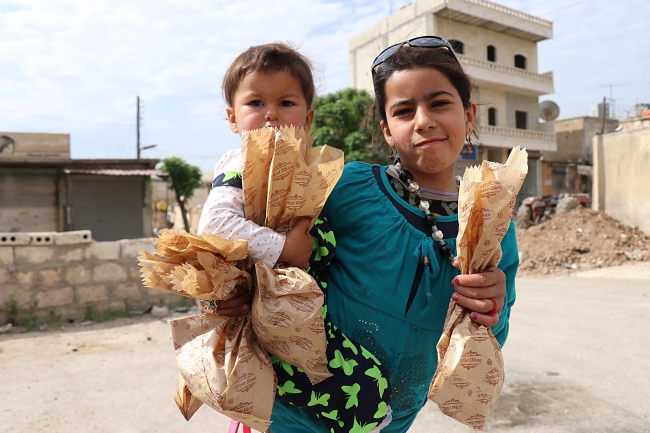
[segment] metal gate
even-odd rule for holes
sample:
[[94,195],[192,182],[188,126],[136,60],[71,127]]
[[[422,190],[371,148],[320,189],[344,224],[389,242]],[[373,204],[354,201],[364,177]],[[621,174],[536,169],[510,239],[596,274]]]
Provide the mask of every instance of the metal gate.
[[57,230],[57,174],[55,169],[21,168],[1,168],[0,173],[0,232],[40,232]]
[[138,238],[143,237],[143,176],[112,176],[75,174],[68,176],[68,205],[66,209],[66,230],[79,230],[86,229],[91,230],[93,239],[99,241],[112,241],[121,239]]

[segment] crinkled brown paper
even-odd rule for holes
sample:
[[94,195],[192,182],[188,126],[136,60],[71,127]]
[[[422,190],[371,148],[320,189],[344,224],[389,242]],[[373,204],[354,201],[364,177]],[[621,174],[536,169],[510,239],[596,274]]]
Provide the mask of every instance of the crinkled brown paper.
[[[326,344],[322,314],[323,294],[314,280],[305,272],[297,268],[279,265],[272,269],[260,262],[255,267],[257,282],[252,309],[247,315],[234,318],[206,315],[200,315],[171,321],[172,333],[180,374],[175,401],[187,421],[204,403],[229,417],[261,431],[268,429],[275,394],[276,378],[267,351],[303,369],[313,383],[317,383],[332,375],[327,371]],[[343,152],[328,146],[312,148],[313,139],[306,130],[292,128],[266,129],[245,132],[242,136],[243,180],[247,219],[281,232],[287,231],[303,216],[315,220],[341,174],[343,166]],[[139,258],[144,285],[202,300],[228,300],[238,292],[252,290],[251,261],[247,256],[248,246],[246,241],[231,241],[206,232],[200,236],[163,231],[156,240],[157,250],[152,254],[142,252]]]
[[[263,432],[270,424],[269,420],[274,400],[276,379],[268,354],[260,346],[251,324],[252,316],[250,312],[246,316],[232,317],[201,315],[170,321],[172,336],[180,374],[177,393],[174,398],[184,417],[189,420],[203,403],[218,411]],[[145,286],[163,290],[197,299],[218,301],[230,299],[238,292],[252,290],[251,261],[247,256],[248,246],[246,241],[231,241],[206,232],[200,236],[184,233],[176,233],[164,230],[156,240],[156,251],[152,254],[142,251],[139,260]]]
[[[488,417],[501,391],[504,380],[504,367],[500,346],[490,329],[475,323],[469,317],[470,312],[452,300],[449,307],[444,329],[438,345],[438,367],[427,396],[438,405],[443,413],[477,430],[483,430]],[[459,231],[457,239],[457,250],[461,273],[468,274],[485,272],[496,268],[502,256],[501,242],[508,229],[516,197],[527,174],[527,152],[518,147],[513,149],[505,165],[486,161],[481,166],[467,168],[460,186],[459,201]]]
[[[266,128],[243,132],[242,137],[242,171],[246,218],[258,224],[271,228],[280,233],[288,232],[301,218],[309,218],[313,224],[343,170],[343,151],[327,146],[312,147],[313,138],[304,128],[284,127],[279,129]],[[273,269],[259,261],[255,266],[258,285],[252,305],[254,329],[262,346],[272,354],[304,370],[314,385],[332,375],[327,369],[326,342],[321,307],[325,298],[322,292],[312,277],[302,270],[279,263]]]

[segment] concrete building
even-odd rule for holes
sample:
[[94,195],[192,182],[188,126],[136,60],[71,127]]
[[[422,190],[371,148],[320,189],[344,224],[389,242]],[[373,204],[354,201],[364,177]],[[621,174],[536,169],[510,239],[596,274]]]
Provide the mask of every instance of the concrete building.
[[538,69],[537,43],[552,37],[552,22],[541,19],[485,0],[418,0],[407,5],[387,18],[353,37],[350,41],[350,79],[352,87],[363,89],[373,93],[370,66],[374,58],[386,47],[410,38],[426,35],[439,35],[451,41],[465,70],[472,79],[474,87],[471,99],[478,103],[478,151],[473,155],[465,155],[458,165],[461,173],[465,166],[484,159],[505,163],[510,149],[518,145],[529,150],[529,174],[521,192],[522,196],[542,194],[541,151],[556,151],[554,122],[539,123],[539,96],[554,93],[552,72],[540,73]]
[[621,121],[619,131],[595,136],[593,140],[593,193],[592,208],[603,211],[612,217],[626,224],[637,227],[650,235],[650,169],[650,111],[647,116]]
[[154,169],[159,160],[145,159],[105,160],[78,160],[70,158],[70,136],[66,134],[33,134],[0,132],[0,233],[33,232],[61,232],[81,230],[91,230],[93,239],[100,241],[113,241],[121,239],[151,237],[152,231],[151,174],[163,174]]
[[619,121],[615,119],[592,117],[579,117],[559,120],[555,122],[557,151],[544,151],[541,158],[542,164],[543,181],[542,196],[556,196],[561,193],[592,193],[593,138],[602,132],[607,133],[613,132],[619,125]]

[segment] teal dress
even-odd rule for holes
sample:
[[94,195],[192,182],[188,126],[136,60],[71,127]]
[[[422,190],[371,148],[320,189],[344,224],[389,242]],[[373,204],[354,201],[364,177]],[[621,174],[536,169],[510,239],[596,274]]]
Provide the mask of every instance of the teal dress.
[[[432,241],[430,228],[426,226],[423,213],[408,203],[390,186],[385,167],[357,162],[346,165],[342,176],[328,200],[322,214],[329,219],[337,240],[336,251],[328,269],[327,307],[332,321],[344,333],[370,351],[386,368],[391,389],[392,422],[381,433],[401,433],[407,431],[426,401],[428,389],[436,369],[437,359],[436,345],[440,338],[453,288],[450,281],[459,273],[441,253],[438,244]],[[502,242],[503,256],[499,266],[506,275],[507,292],[499,323],[491,329],[502,346],[507,339],[510,310],[515,300],[515,277],[518,265],[518,254],[514,227],[512,223]],[[314,414],[277,400],[273,409],[271,430],[275,433],[329,432]],[[438,217],[438,227],[445,235],[444,241],[456,251],[457,215]],[[424,266],[424,257],[429,257],[430,266]]]

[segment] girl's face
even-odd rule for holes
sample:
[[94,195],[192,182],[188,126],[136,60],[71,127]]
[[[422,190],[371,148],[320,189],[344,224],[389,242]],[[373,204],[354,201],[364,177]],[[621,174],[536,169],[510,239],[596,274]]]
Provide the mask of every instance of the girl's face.
[[226,111],[231,130],[236,133],[240,133],[244,130],[249,130],[267,127],[292,126],[310,128],[314,115],[314,110],[309,107],[303,92],[300,81],[287,71],[281,70],[270,72],[257,71],[247,74],[241,81],[235,92],[233,100],[233,107],[228,107]]
[[403,167],[412,173],[414,181],[425,187],[452,192],[457,191],[454,173],[455,164],[464,144],[466,136],[474,129],[476,118],[476,106],[473,102],[469,108],[465,108],[458,92],[445,75],[436,69],[429,67],[418,67],[410,70],[397,71],[389,77],[385,84],[386,102],[385,108],[387,120],[381,122],[380,126],[389,145],[397,151]]

